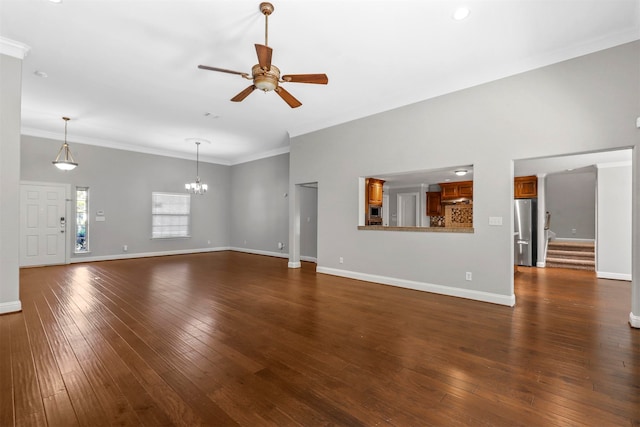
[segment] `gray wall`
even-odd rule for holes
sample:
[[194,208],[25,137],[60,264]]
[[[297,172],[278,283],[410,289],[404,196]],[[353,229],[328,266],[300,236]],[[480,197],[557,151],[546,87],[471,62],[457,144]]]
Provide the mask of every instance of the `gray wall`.
[[19,299],[19,195],[20,165],[21,86],[22,60],[15,58],[0,53],[0,193],[2,197],[0,208],[0,314],[20,310],[21,306]]
[[546,175],[546,209],[551,215],[551,230],[556,233],[558,239],[586,239],[591,240],[595,239],[596,195],[596,169],[583,172],[571,172]]
[[[293,138],[291,142],[291,184],[317,181],[322,190],[319,194],[318,267],[320,271],[344,275],[366,274],[368,279],[441,289],[448,293],[507,304],[514,303],[512,230],[513,160],[633,146],[638,143],[638,131],[635,126],[636,117],[640,115],[640,42],[634,42],[430,100]],[[384,174],[439,168],[453,164],[474,164],[474,234],[390,232],[358,230],[358,177],[373,173]],[[503,218],[503,226],[488,226],[490,216]],[[465,272],[473,272],[473,281],[465,281]],[[295,222],[289,228],[295,233]]]
[[632,237],[629,231],[632,227],[632,201],[629,197],[632,193],[632,164],[605,164],[598,166],[597,177],[597,202],[598,206],[597,251],[596,270],[598,277],[625,280],[630,280],[632,276]]
[[[60,141],[23,135],[21,143],[21,181],[69,183],[75,195],[75,186],[87,186],[90,190],[90,254],[71,254],[72,258],[98,258],[125,254],[121,246],[128,245],[128,254],[207,249],[228,247],[230,239],[229,224],[230,166],[200,163],[200,176],[203,182],[208,184],[210,190],[203,196],[192,196],[191,213],[191,238],[177,239],[151,239],[151,192],[184,192],[184,184],[195,179],[195,162],[193,161],[80,144],[69,140],[72,152],[79,165],[76,169],[66,172],[59,171],[51,163],[61,145]],[[106,222],[96,222],[95,218],[97,210],[104,211]],[[69,225],[73,228],[74,222],[70,221]]]
[[231,168],[230,213],[231,246],[235,248],[287,254],[288,248],[278,249],[278,241],[288,245],[288,211],[289,153],[236,165]]

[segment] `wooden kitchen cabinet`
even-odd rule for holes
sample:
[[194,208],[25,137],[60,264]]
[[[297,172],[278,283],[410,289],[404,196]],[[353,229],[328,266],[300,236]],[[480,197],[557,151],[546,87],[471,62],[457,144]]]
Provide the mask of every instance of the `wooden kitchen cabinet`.
[[442,216],[442,206],[441,202],[442,200],[440,192],[426,192],[426,216]]
[[463,198],[471,199],[473,196],[473,181],[459,181],[461,182],[456,182],[440,183],[441,191],[441,196],[442,200],[447,200]]
[[459,196],[460,197],[466,198],[470,198],[470,200],[473,196],[473,181],[466,181],[462,182],[459,182],[458,190]]
[[534,174],[533,176],[529,176],[517,177],[514,178],[514,198],[518,199],[523,198],[537,198],[537,178]]
[[373,178],[367,178],[367,184],[368,204],[373,205],[381,206],[383,199],[383,188],[384,180],[381,180]]

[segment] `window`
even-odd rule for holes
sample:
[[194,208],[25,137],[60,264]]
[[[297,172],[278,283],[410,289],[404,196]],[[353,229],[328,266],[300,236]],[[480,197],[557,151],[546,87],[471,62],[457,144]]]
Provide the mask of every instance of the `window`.
[[190,194],[152,192],[152,238],[165,238],[190,237]]
[[80,253],[89,252],[89,225],[88,221],[89,217],[89,187],[76,187],[76,202],[75,206],[76,228],[76,236],[75,253]]

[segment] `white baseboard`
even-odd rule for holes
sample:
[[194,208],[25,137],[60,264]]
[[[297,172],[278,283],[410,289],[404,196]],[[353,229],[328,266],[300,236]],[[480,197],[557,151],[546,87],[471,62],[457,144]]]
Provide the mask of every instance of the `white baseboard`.
[[312,262],[317,264],[317,259],[316,257],[300,256],[300,260],[303,261]]
[[21,306],[21,302],[19,299],[18,301],[14,301],[2,303],[0,303],[0,314],[6,314],[15,312],[19,312],[22,310]]
[[137,253],[127,253],[101,256],[81,257],[75,257],[70,259],[70,263],[77,263],[88,262],[103,261],[127,259],[150,257],[187,254],[196,253],[213,252],[229,250],[232,248],[226,247],[216,247],[213,248],[189,249],[157,252]]
[[634,328],[640,328],[640,316],[637,316],[632,313],[634,312],[630,312],[629,321],[630,326],[631,326]]
[[597,271],[596,273],[596,277],[598,278],[609,279],[617,280],[632,281],[632,275],[630,274],[617,273],[605,272]]
[[254,249],[234,247],[231,247],[227,249],[229,250],[252,254],[262,255],[283,258],[288,258],[289,254],[288,253],[278,252],[267,251]]
[[543,262],[537,262],[536,265],[537,268],[545,268],[546,266],[546,262],[542,261]]
[[[214,248],[189,249],[157,252],[135,253],[128,253],[100,256],[84,256],[71,258],[69,263],[76,263],[102,261],[152,257],[160,256],[177,255],[223,251],[234,251],[252,254],[262,255],[283,258],[289,258],[289,253],[276,252],[236,247],[216,247]],[[304,261],[317,262],[316,257],[300,257]]]
[[301,262],[289,262],[288,264],[288,268],[292,268],[293,269],[297,268],[301,268]]
[[511,307],[515,305],[515,295],[509,296],[465,289],[427,283],[396,278],[369,274],[318,266],[315,270],[320,273],[344,277],[371,282],[394,286],[416,290],[457,297],[503,305]]

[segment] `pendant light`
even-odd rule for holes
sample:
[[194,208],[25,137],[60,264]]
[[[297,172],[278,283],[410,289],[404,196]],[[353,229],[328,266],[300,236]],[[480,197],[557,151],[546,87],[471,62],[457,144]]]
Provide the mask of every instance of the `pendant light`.
[[73,170],[78,164],[74,160],[68,145],[67,140],[67,124],[70,118],[66,117],[61,117],[65,122],[65,129],[64,142],[59,151],[56,158],[52,163],[59,169],[65,171]]
[[201,183],[199,176],[199,149],[200,141],[195,141],[197,151],[196,164],[196,178],[195,182],[185,184],[186,191],[192,194],[201,195],[205,194],[208,188],[207,184]]

